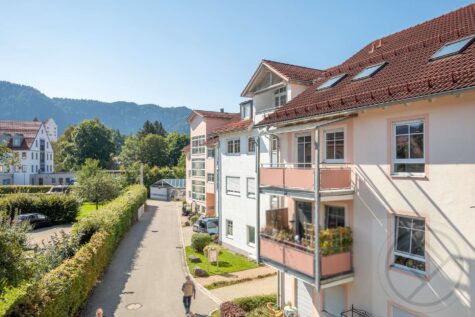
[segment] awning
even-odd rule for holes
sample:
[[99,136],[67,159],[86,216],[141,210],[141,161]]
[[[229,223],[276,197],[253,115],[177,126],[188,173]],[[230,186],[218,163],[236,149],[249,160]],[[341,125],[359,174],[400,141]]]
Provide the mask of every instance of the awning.
[[311,123],[288,126],[279,128],[280,127],[272,127],[259,133],[260,135],[277,134],[297,132],[308,130],[316,129],[324,126],[343,121],[350,118],[355,117],[355,115],[351,115],[342,117],[323,120],[316,122]]

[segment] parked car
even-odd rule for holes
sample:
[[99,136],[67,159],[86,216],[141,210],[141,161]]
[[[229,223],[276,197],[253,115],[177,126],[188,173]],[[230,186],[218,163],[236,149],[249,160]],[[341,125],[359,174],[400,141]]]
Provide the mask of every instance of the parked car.
[[193,231],[196,232],[208,233],[211,235],[218,234],[219,226],[219,222],[218,218],[201,218],[203,219],[198,219],[193,226]]
[[28,213],[24,214],[18,215],[12,220],[16,223],[22,223],[26,222],[30,224],[32,227],[34,229],[42,227],[46,227],[52,225],[52,221],[51,220],[48,216],[38,213]]
[[70,192],[71,188],[69,186],[59,185],[55,185],[57,186],[52,186],[48,192],[45,194],[66,194]]

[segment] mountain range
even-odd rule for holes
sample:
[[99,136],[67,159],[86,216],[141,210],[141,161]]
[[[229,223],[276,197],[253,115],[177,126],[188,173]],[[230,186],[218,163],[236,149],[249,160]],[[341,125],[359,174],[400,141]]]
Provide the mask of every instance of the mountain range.
[[145,104],[141,105],[131,102],[118,101],[110,103],[93,100],[80,99],[50,98],[34,88],[5,81],[0,81],[0,120],[31,120],[35,118],[42,120],[52,117],[58,125],[59,133],[63,132],[68,125],[77,124],[86,119],[97,118],[110,128],[117,129],[123,134],[130,134],[136,132],[143,124],[147,120],[153,121],[157,120],[161,122],[165,129],[169,132],[189,133],[189,127],[186,119],[192,110],[186,107],[163,107],[153,104]]

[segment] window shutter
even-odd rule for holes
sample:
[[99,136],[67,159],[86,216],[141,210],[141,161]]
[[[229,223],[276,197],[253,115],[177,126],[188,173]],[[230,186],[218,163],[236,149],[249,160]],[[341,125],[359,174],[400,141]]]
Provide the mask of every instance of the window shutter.
[[253,178],[248,178],[247,181],[247,188],[248,194],[251,193],[253,195],[255,195],[256,191],[255,179]]
[[227,191],[236,193],[240,193],[240,178],[238,177],[227,177],[226,180],[226,185]]

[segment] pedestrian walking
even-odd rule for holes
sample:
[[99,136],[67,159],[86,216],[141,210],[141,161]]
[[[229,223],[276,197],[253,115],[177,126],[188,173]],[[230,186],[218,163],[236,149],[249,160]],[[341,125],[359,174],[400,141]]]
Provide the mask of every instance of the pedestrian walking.
[[191,298],[195,299],[196,293],[195,285],[194,284],[190,277],[191,276],[186,276],[186,280],[184,284],[182,286],[183,298],[183,302],[185,310],[187,315],[191,313],[190,309],[191,305]]
[[102,309],[100,308],[99,307],[96,311],[95,317],[105,317]]

